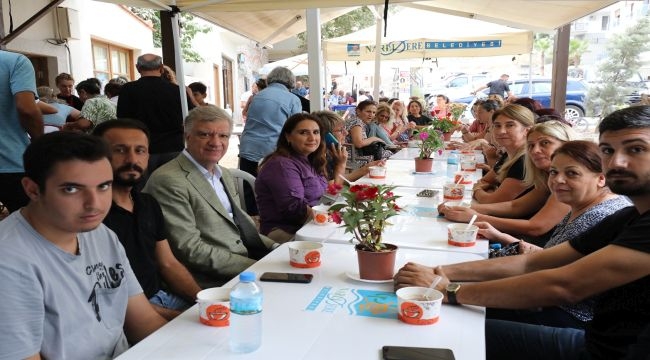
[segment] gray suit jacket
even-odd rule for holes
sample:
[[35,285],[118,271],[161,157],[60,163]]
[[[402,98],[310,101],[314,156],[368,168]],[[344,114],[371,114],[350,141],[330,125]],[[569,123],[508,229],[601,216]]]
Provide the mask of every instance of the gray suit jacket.
[[160,203],[168,230],[168,240],[176,256],[190,271],[201,286],[206,287],[219,286],[236,276],[266,254],[274,242],[268,238],[259,234],[253,221],[241,208],[238,201],[238,194],[232,176],[226,168],[220,167],[222,174],[222,182],[229,197],[235,220],[231,219],[212,187],[197,167],[182,153],[153,172],[143,191],[149,193]]

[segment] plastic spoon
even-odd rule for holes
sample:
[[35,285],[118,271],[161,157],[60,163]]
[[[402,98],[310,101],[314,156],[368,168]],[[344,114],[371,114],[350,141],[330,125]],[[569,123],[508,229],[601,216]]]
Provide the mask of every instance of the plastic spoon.
[[477,218],[477,216],[475,213],[470,220],[466,227],[466,231],[467,229],[468,231],[473,224]]
[[442,277],[437,275],[436,276],[429,287],[429,290],[425,293],[424,298],[428,301],[433,294],[434,289],[435,291],[435,287],[442,279]]

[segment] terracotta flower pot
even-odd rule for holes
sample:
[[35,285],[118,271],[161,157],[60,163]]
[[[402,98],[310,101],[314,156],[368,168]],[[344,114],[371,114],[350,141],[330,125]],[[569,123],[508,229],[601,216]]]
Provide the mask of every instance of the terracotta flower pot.
[[415,171],[418,172],[430,172],[432,171],[433,163],[433,159],[430,158],[426,159],[422,159],[418,157],[417,157],[413,160],[415,160]]
[[397,246],[390,244],[385,244],[387,248],[385,251],[379,252],[374,252],[360,249],[358,245],[354,246],[357,252],[360,278],[368,280],[385,280],[392,279],[394,275],[394,269],[396,256]]

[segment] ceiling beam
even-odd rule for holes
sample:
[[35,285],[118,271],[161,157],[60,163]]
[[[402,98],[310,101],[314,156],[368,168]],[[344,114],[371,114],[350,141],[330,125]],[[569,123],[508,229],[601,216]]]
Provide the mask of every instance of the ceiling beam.
[[0,46],[4,46],[13,40],[30,27],[44,16],[52,11],[56,7],[65,0],[54,0],[44,7],[18,27],[0,40]]

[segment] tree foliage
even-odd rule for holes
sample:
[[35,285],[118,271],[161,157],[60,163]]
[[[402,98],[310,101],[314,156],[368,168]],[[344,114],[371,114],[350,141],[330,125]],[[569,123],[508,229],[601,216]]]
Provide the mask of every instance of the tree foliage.
[[587,40],[573,38],[575,39],[570,39],[569,46],[569,65],[578,66],[580,65],[582,55],[589,49],[589,44]]
[[623,32],[612,36],[607,45],[607,52],[608,56],[598,67],[598,73],[600,80],[599,84],[591,87],[588,93],[587,106],[588,112],[592,114],[598,114],[602,117],[626,105],[626,96],[632,93],[634,89],[628,81],[637,74],[641,66],[640,53],[650,50],[650,20],[646,16]]
[[[357,9],[324,23],[321,28],[321,39],[329,39],[345,35],[371,26],[376,23],[374,15],[365,5],[364,7]],[[299,48],[302,50],[306,50],[306,31],[297,35],[299,42]]]
[[[187,62],[200,62],[204,60],[197,51],[193,51],[192,42],[197,33],[210,33],[211,27],[199,24],[194,21],[194,16],[189,13],[180,12],[180,46],[183,59]],[[152,9],[133,7],[129,7],[130,11],[145,21],[151,21],[153,28],[153,41],[155,47],[162,47],[161,23],[160,16],[160,12]]]
[[549,51],[553,46],[553,39],[550,35],[541,33],[539,34],[535,34],[535,37],[533,45],[534,49],[539,53],[540,57],[540,75],[545,76],[545,67],[546,57]]

